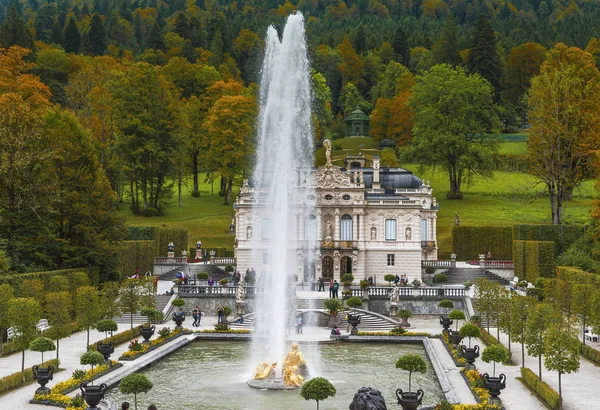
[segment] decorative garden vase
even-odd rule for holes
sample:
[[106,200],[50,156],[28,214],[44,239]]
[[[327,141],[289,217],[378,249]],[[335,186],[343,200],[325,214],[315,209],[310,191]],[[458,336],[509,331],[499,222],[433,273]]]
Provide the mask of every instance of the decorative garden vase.
[[361,323],[361,319],[359,315],[353,315],[349,314],[348,317],[348,322],[352,327],[351,331],[351,335],[357,335],[358,333],[357,325]]
[[102,341],[98,341],[97,344],[97,351],[103,355],[105,360],[108,361],[111,354],[114,353],[114,342],[110,341],[112,342],[106,344],[101,342]]
[[422,389],[417,390],[417,392],[403,392],[401,388],[396,390],[396,395],[398,399],[398,403],[402,408],[404,410],[417,410],[421,404],[424,393]]
[[444,330],[442,331],[448,333],[449,331],[450,326],[453,324],[453,320],[448,317],[449,316],[443,315],[441,316],[440,317],[440,324],[442,325]]
[[46,385],[49,381],[53,380],[54,366],[49,366],[46,368],[41,368],[37,365],[32,367],[33,378],[39,383],[41,387],[36,390],[36,394],[40,394],[45,395],[50,394],[50,389]]
[[468,370],[475,370],[476,368],[474,364],[475,359],[479,357],[479,350],[480,350],[478,345],[476,345],[472,348],[468,348],[464,345],[462,345],[461,348],[462,353],[467,363],[465,367]]
[[491,397],[487,400],[489,404],[494,404],[501,405],[501,401],[498,397],[503,389],[506,387],[506,376],[503,374],[501,374],[497,377],[489,376],[486,372],[483,376],[484,386],[489,392]]
[[173,313],[172,317],[174,322],[175,322],[177,327],[181,328],[182,326],[182,324],[185,320],[185,314],[181,315],[176,314],[178,313]]
[[461,342],[462,338],[459,333],[458,331],[451,331],[450,329],[449,333],[449,337],[452,342],[455,349],[457,349],[460,342]]
[[87,410],[98,410],[97,406],[104,397],[104,395],[107,389],[107,385],[105,384],[88,386],[86,382],[82,382],[80,386],[80,390],[82,391],[82,396],[88,405],[89,406]]
[[139,327],[140,331],[145,343],[149,343],[150,338],[154,335],[155,329],[156,327],[153,325],[147,327],[143,325],[139,325]]

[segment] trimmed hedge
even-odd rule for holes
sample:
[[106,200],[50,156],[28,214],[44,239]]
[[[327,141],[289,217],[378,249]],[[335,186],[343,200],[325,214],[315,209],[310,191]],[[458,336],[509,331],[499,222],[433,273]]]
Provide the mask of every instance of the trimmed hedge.
[[580,224],[568,225],[551,225],[515,224],[513,227],[513,240],[542,241],[550,241],[554,242],[554,254],[558,255],[567,250],[574,241],[584,236],[589,226]]
[[586,358],[598,364],[600,364],[600,351],[597,350],[587,345],[580,344],[580,353]]
[[156,250],[155,252],[156,256],[166,255],[168,251],[168,245],[171,241],[175,246],[175,255],[180,256],[182,251],[188,249],[188,232],[186,229],[176,228],[152,227],[152,239],[156,241]]
[[538,277],[550,278],[555,276],[555,263],[554,250],[555,246],[554,242],[548,241],[527,241],[515,240],[513,243],[513,256],[515,277],[516,275],[521,280],[525,280],[534,283]]
[[478,259],[478,255],[484,253],[491,252],[494,259],[504,259],[508,260],[512,259],[512,227],[474,226],[454,226],[452,229],[452,248],[460,260],[467,260]]
[[124,241],[122,242],[118,252],[118,262],[117,269],[121,276],[122,277],[130,276],[134,274],[135,270],[139,270],[141,274],[147,271],[153,271],[154,258],[156,255],[156,242],[152,240],[145,241]]
[[144,226],[128,226],[127,240],[132,241],[140,241],[153,240],[153,232],[152,227]]
[[560,409],[560,398],[558,393],[547,384],[540,379],[533,371],[525,367],[521,367],[521,375],[524,382],[532,389],[548,404],[550,408],[555,409]]
[[[138,326],[133,328],[126,331],[115,334],[113,337],[109,337],[100,341],[104,344],[107,344],[114,341],[115,346],[129,341],[141,335],[141,331]],[[88,350],[97,350],[97,342],[88,346]]]
[[556,275],[557,279],[561,279],[572,283],[579,284],[587,284],[596,285],[600,287],[600,275],[589,273],[582,270],[578,268],[567,266],[557,266],[556,269]]
[[16,290],[24,280],[28,280],[39,279],[43,281],[47,289],[50,278],[56,276],[63,276],[67,278],[70,284],[72,282],[74,273],[84,273],[89,278],[91,283],[97,283],[98,280],[94,281],[97,277],[97,270],[94,274],[92,267],[91,272],[84,268],[75,268],[71,269],[67,269],[48,271],[21,273],[0,276],[0,284],[9,284]]
[[[34,381],[33,377],[32,368],[25,368],[24,372],[17,372],[4,377],[0,379],[0,394],[2,394],[25,385],[30,384]],[[59,366],[59,360],[53,359],[42,363],[40,367],[46,367],[50,365],[54,366],[56,371]]]

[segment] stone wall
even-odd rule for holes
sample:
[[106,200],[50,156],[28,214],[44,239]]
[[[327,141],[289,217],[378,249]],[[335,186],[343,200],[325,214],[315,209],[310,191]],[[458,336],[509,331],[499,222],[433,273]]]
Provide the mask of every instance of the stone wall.
[[[410,298],[400,298],[398,309],[408,309],[414,314],[440,314],[445,313],[446,309],[438,307],[438,304],[441,299]],[[387,299],[370,299],[368,303],[368,310],[378,313],[385,316],[389,316],[390,310],[390,301]],[[463,299],[452,299],[455,306],[454,309],[463,310],[465,307]]]
[[[221,306],[228,306],[232,309],[231,321],[235,316],[236,309],[235,302],[235,295],[213,295],[209,297],[201,297],[195,296],[191,297],[180,295],[180,296],[185,302],[184,309],[187,315],[190,316],[195,306],[199,306],[205,316],[216,316],[217,309]],[[250,298],[245,299],[246,305],[246,313],[253,312],[255,304],[254,299]]]

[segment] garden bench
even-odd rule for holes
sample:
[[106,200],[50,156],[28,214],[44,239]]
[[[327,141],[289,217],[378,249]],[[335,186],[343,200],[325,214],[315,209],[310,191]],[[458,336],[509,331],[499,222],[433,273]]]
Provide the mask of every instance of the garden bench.
[[39,333],[43,332],[49,329],[50,329],[51,326],[49,324],[47,319],[42,319],[37,323],[36,328]]
[[10,341],[20,336],[20,332],[15,328],[13,327],[11,327],[7,329],[7,341]]

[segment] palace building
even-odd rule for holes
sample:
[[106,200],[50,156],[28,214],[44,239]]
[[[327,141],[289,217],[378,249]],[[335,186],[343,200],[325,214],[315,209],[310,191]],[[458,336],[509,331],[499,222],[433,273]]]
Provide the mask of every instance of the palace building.
[[[406,274],[410,281],[421,278],[421,260],[437,260],[436,222],[438,207],[430,185],[406,169],[381,167],[379,157],[372,157],[372,167],[364,167],[365,162],[352,158],[345,169],[331,163],[329,141],[326,164],[316,169],[314,176],[315,208],[307,221],[295,223],[298,246],[292,251],[297,252],[299,261],[305,258],[302,242],[311,237],[316,240],[312,267],[299,266],[297,272],[300,279],[308,277],[307,271],[314,269],[316,278],[321,277],[339,280],[341,275],[351,272],[357,281],[372,276],[381,283],[385,274]],[[260,235],[265,226],[252,226],[251,215],[256,191],[245,182],[235,204],[236,255],[238,270],[243,271],[251,267],[252,245],[256,246],[257,240],[252,241],[252,235]]]

